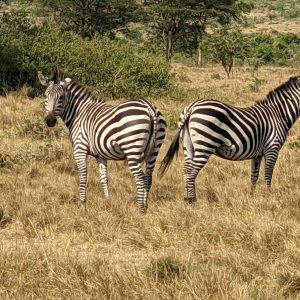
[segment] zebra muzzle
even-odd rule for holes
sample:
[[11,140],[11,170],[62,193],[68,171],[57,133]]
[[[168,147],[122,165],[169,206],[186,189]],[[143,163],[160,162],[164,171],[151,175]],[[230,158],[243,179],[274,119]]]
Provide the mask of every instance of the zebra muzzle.
[[52,114],[48,114],[45,118],[45,123],[46,123],[48,127],[54,127],[57,121],[56,117],[51,113]]

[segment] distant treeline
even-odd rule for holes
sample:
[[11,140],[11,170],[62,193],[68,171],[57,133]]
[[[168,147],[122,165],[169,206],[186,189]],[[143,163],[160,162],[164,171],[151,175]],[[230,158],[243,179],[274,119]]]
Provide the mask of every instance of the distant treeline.
[[38,0],[30,1],[20,0],[18,1],[2,1],[2,12],[0,20],[0,81],[0,90],[2,94],[8,91],[17,89],[26,84],[34,88],[37,94],[39,87],[36,76],[38,69],[49,74],[56,68],[60,68],[74,75],[81,83],[93,86],[103,95],[116,97],[131,96],[143,96],[166,93],[174,87],[174,78],[171,73],[170,60],[179,57],[190,57],[196,64],[221,63],[229,77],[234,63],[248,63],[256,68],[264,64],[290,65],[300,61],[300,36],[295,34],[258,34],[244,35],[241,30],[245,12],[249,12],[253,6],[250,2],[245,2],[238,0],[219,0],[209,1],[177,0],[173,1],[139,0],[110,1],[82,0]]

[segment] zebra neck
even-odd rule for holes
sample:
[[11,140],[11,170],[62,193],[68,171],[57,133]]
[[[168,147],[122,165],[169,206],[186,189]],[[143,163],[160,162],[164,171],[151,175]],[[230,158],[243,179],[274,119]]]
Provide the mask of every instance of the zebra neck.
[[275,112],[278,119],[279,123],[283,125],[287,131],[291,128],[298,118],[299,116],[299,100],[296,98],[292,98],[288,97],[284,98],[277,97],[274,99],[270,99],[266,102],[267,106]]
[[108,104],[103,100],[97,98],[93,96],[91,96],[86,99],[82,99],[82,97],[80,97],[74,98],[68,101],[67,101],[65,106],[64,111],[61,117],[65,124],[69,129],[70,130],[72,129],[76,119],[81,118],[90,112],[87,111],[93,106],[97,107],[97,109],[105,108]]

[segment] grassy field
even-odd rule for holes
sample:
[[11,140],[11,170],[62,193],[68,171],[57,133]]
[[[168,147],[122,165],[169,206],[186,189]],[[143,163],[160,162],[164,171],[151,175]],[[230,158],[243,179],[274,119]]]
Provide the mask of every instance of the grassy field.
[[[1,98],[0,127],[0,299],[300,299],[300,185],[300,123],[294,126],[281,153],[274,172],[272,192],[267,192],[261,175],[255,196],[250,196],[250,161],[230,162],[213,157],[198,177],[197,184],[198,202],[192,207],[183,202],[182,151],[163,179],[158,179],[156,170],[147,214],[141,215],[134,204],[135,188],[133,179],[125,162],[109,162],[109,173],[111,197],[109,201],[103,199],[96,164],[91,158],[89,164],[88,201],[85,209],[76,207],[78,196],[78,177],[67,132],[61,121],[54,130],[47,129],[43,122],[44,111],[42,98],[33,100],[21,93]],[[170,99],[152,99],[169,120],[170,129],[158,160],[161,161],[174,134],[178,115],[185,105],[198,98],[213,97],[238,106],[252,105],[255,101],[263,99],[267,92],[287,80],[291,76],[300,74],[300,69],[277,68],[273,67],[261,69],[255,78],[248,68],[236,69],[233,79],[226,79],[220,67],[194,68],[175,63],[174,68],[180,81],[179,92]]]

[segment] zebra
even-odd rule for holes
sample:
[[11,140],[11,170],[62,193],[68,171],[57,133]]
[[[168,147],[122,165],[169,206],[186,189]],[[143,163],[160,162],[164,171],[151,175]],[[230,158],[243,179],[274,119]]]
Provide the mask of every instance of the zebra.
[[[109,198],[107,167],[107,160],[127,160],[129,168],[134,176],[137,188],[137,206],[144,213],[147,209],[147,199],[152,183],[152,175],[158,153],[165,137],[167,125],[164,117],[156,107],[146,99],[132,99],[115,106],[107,104],[104,100],[97,97],[86,87],[78,83],[62,71],[57,70],[51,80],[38,71],[38,77],[42,85],[47,86],[45,93],[45,106],[47,114],[45,121],[48,127],[54,127],[58,116],[61,118],[69,130],[70,137],[73,147],[74,156],[79,174],[79,188],[80,192],[79,203],[86,203],[87,175],[87,155],[95,157],[99,167],[100,179],[105,198]],[[142,168],[145,163],[145,172]]]
[[170,165],[179,147],[179,138],[182,137],[184,156],[184,164],[183,168],[185,188],[184,193],[184,200],[190,203],[196,202],[195,183],[197,175],[205,165],[212,154],[224,159],[236,161],[251,160],[251,193],[253,195],[259,174],[262,157],[265,161],[265,184],[270,188],[274,168],[279,152],[285,141],[289,130],[298,118],[300,109],[300,77],[291,77],[290,79],[273,90],[261,101],[256,102],[253,106],[242,108],[235,107],[213,99],[206,99],[198,100],[185,107],[181,115],[178,125],[178,130],[159,169],[159,175],[163,175]]

